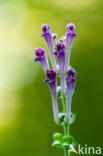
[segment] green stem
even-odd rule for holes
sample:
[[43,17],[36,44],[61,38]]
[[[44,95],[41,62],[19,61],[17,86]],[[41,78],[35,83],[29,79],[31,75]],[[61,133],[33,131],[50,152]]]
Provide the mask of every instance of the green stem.
[[[69,135],[69,127],[66,123],[64,126],[64,135]],[[70,154],[68,154],[68,147],[65,147],[64,152],[65,150],[65,156],[70,156]]]
[[68,148],[66,146],[65,151],[65,156],[68,156]]
[[[69,125],[65,123],[64,128],[64,135],[69,135]],[[66,112],[66,98],[63,98],[64,111],[65,114]],[[65,156],[70,156],[70,154],[68,154],[68,147],[65,147],[64,152],[65,150]]]
[[64,126],[64,133],[65,135],[69,135],[69,127],[66,123]]
[[63,105],[64,113],[66,113],[66,98],[63,98]]

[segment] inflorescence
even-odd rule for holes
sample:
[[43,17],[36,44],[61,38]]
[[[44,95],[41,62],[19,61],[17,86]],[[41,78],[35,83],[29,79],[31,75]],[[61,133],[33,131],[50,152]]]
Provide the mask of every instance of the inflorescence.
[[[45,54],[45,50],[41,48],[37,48],[34,50],[36,56],[34,60],[35,62],[39,61],[44,70],[45,73],[47,77],[44,81],[44,83],[48,83],[51,91],[52,100],[53,108],[54,120],[56,123],[64,126],[64,137],[63,135],[59,133],[55,133],[54,136],[54,141],[53,145],[57,146],[62,147],[65,149],[65,155],[68,156],[69,152],[70,148],[71,150],[71,145],[74,146],[74,139],[69,134],[69,125],[74,122],[75,118],[75,115],[71,113],[71,103],[72,97],[74,90],[76,78],[74,77],[76,73],[75,70],[69,67],[70,57],[70,53],[72,45],[74,38],[76,35],[74,29],[75,31],[75,25],[71,23],[66,26],[67,33],[57,42],[57,35],[50,32],[50,26],[47,24],[43,24],[41,28],[42,29],[42,33],[41,37],[44,37],[46,43],[50,53],[51,61],[53,69],[51,70],[49,66],[49,64],[47,58]],[[57,98],[61,98],[63,103],[63,112],[59,114]],[[61,86],[57,86],[57,77],[60,77],[60,80]],[[58,66],[55,58],[56,56],[57,58],[58,62]]]

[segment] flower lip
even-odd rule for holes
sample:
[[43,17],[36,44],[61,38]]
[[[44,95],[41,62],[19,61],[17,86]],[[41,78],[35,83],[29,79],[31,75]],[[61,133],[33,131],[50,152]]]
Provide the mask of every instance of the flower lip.
[[63,51],[65,47],[65,45],[61,42],[57,42],[56,47],[57,47],[57,51]]
[[43,26],[43,31],[46,32],[46,26]]
[[65,45],[61,42],[57,42],[56,46],[57,48],[58,49],[54,52],[54,56],[55,55],[59,56],[61,54],[65,54],[64,47],[65,49]]
[[66,28],[67,31],[74,31],[75,27],[76,26],[72,23],[71,23],[67,25]]
[[73,77],[68,77],[64,79],[68,82],[75,82],[77,80]]
[[67,72],[67,74],[70,78],[70,76],[74,77],[76,74],[75,70],[73,69],[69,69]]
[[68,82],[75,82],[77,80],[73,77],[77,74],[76,73],[74,69],[69,69],[69,71],[67,73],[68,76],[64,79]]
[[34,50],[37,57],[40,56],[44,56],[45,52],[44,49],[40,48],[37,48]]
[[75,25],[72,23],[71,23],[66,26],[67,33],[65,34],[71,37],[75,37],[76,35],[74,31],[75,29]]
[[56,72],[52,70],[48,70],[47,69],[46,74],[49,79],[56,79]]
[[41,28],[42,30],[42,36],[41,34],[42,38],[44,35],[48,35],[50,32],[50,26],[47,24],[43,24]]
[[74,33],[76,32],[67,32],[66,35],[75,37],[78,36]]
[[46,73],[47,77],[44,81],[44,83],[51,83],[56,81],[56,72],[52,70],[46,70]]
[[47,78],[42,82],[47,83],[51,83],[55,81],[52,79]]
[[36,57],[34,59],[35,62],[39,61],[43,59],[45,59],[45,53],[44,49],[40,48],[37,48],[33,51],[35,51]]

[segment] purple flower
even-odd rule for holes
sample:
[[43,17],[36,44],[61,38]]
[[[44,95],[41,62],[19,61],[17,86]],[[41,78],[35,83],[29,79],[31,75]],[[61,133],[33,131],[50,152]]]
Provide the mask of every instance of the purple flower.
[[56,46],[57,34],[52,34],[53,42],[54,49]]
[[51,58],[52,65],[55,72],[58,73],[58,70],[56,64],[55,58],[53,54],[53,42],[52,33],[50,31],[50,26],[46,24],[43,24],[41,28],[42,30],[42,35],[40,36],[44,37],[45,40],[49,50]]
[[45,53],[44,49],[40,48],[37,48],[33,51],[35,51],[36,57],[34,59],[35,62],[39,61],[43,68],[46,73],[46,70],[49,70],[49,66]]
[[70,123],[69,122],[71,109],[71,103],[72,97],[74,90],[75,83],[76,79],[74,77],[76,73],[74,70],[75,69],[69,69],[69,71],[67,73],[68,77],[67,75],[67,78],[64,79],[67,81],[67,102],[66,115],[66,122]]
[[57,48],[57,50],[53,53],[56,55],[58,59],[60,69],[61,81],[61,90],[62,96],[65,96],[65,85],[64,76],[64,72],[65,58],[65,54],[64,50],[65,46],[62,42],[57,42],[56,46]]
[[73,40],[76,35],[74,31],[75,27],[75,25],[71,23],[67,25],[66,28],[67,31],[66,36],[66,51],[65,64],[65,75],[68,70],[69,62],[70,57],[70,53],[73,41]]
[[57,90],[56,76],[56,72],[52,70],[47,70],[46,73],[47,77],[44,81],[44,83],[48,83],[50,87],[52,96],[53,110],[54,115],[54,119],[57,124],[60,122],[59,114],[57,100],[57,92],[56,88]]

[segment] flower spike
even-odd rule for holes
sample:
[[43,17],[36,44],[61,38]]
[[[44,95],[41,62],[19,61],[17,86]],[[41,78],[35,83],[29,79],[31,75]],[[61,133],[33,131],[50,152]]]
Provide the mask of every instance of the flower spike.
[[34,59],[35,62],[39,61],[43,68],[46,73],[46,70],[49,70],[49,66],[45,53],[44,49],[40,48],[37,48],[33,51],[35,51],[36,57]]
[[[70,56],[70,52],[74,38],[76,35],[74,29],[75,31],[75,27],[73,23],[69,24],[66,27],[67,32],[66,35],[59,39],[58,43],[57,40],[57,35],[50,32],[50,26],[47,24],[43,24],[41,28],[42,30],[42,35],[40,36],[44,37],[46,44],[50,53],[51,61],[53,69],[54,70],[50,70],[49,66],[48,61],[45,55],[45,51],[41,48],[37,48],[35,49],[36,59],[35,57],[34,61],[39,61],[43,68],[46,74],[46,78],[44,81],[44,83],[48,83],[50,89],[52,100],[53,116],[55,123],[63,126],[64,130],[64,136],[60,133],[56,133],[53,135],[54,141],[52,145],[55,146],[59,147],[63,147],[64,151],[66,156],[69,156],[70,152],[70,149],[73,147],[74,148],[76,144],[73,137],[71,136],[70,135],[69,128],[71,123],[72,124],[75,120],[75,115],[71,113],[71,106],[72,98],[76,81],[75,76],[76,73],[74,69],[68,69]],[[63,108],[62,112],[59,113],[58,104],[59,100],[58,102],[59,97],[63,104]],[[57,86],[57,83],[58,79],[60,81],[61,85]],[[58,65],[56,65],[56,60],[58,60]],[[59,79],[55,77],[59,75]],[[67,77],[65,79],[65,77],[67,73]],[[71,147],[71,144],[72,145],[74,146]],[[59,68],[58,66],[59,64]],[[66,83],[65,81],[66,79]]]
[[58,73],[58,70],[56,64],[55,58],[53,54],[53,42],[52,33],[50,31],[50,26],[46,24],[43,24],[41,28],[42,29],[42,33],[41,37],[44,37],[45,40],[49,50],[51,58],[52,65],[55,72]]
[[57,42],[56,46],[57,48],[57,50],[53,53],[56,55],[58,59],[60,69],[61,79],[61,90],[62,96],[65,96],[65,86],[64,75],[64,71],[65,57],[65,50],[64,52],[65,45],[61,42]]
[[70,53],[73,41],[73,40],[76,35],[74,31],[75,29],[75,25],[71,23],[67,25],[66,28],[67,31],[66,36],[66,51],[65,64],[65,75],[68,70],[69,63],[70,57]]
[[48,83],[50,87],[52,96],[53,110],[54,115],[54,119],[57,124],[59,124],[60,121],[58,108],[57,99],[57,92],[56,88],[57,90],[56,76],[56,72],[52,70],[47,70],[46,73],[47,77],[44,81],[44,83]]
[[76,79],[74,77],[76,73],[74,69],[69,69],[69,71],[67,73],[68,77],[67,75],[67,78],[64,79],[67,81],[67,100],[66,113],[66,122],[69,123],[71,108],[71,104],[72,96],[74,91],[75,83]]

